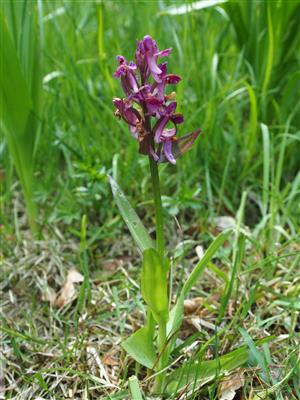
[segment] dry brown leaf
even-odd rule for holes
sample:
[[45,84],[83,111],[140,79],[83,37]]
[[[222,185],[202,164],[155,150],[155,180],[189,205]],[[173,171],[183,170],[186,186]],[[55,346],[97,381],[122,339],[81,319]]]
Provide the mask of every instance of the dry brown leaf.
[[73,269],[71,269],[68,273],[66,280],[62,288],[58,294],[54,302],[54,306],[61,308],[74,299],[74,296],[76,292],[75,288],[74,283],[78,283],[82,282],[84,278],[82,274],[80,274],[77,270]]
[[203,301],[203,298],[199,297],[195,297],[197,298],[189,299],[185,300],[184,303],[184,313],[185,315],[189,315],[194,313],[198,310],[201,305]]
[[67,278],[66,280],[73,283],[79,283],[83,281],[84,279],[83,275],[80,273],[75,269],[71,269],[68,273]]
[[206,330],[207,329],[211,330],[215,332],[219,330],[219,328],[214,325],[214,324],[199,317],[192,317],[194,318],[190,318],[188,321],[197,331],[201,331],[203,330],[202,328],[203,326]]
[[109,272],[113,272],[119,267],[120,263],[116,260],[104,260],[101,265],[103,269],[104,270]]
[[233,400],[235,396],[237,390],[243,387],[245,382],[244,377],[244,372],[243,370],[239,370],[239,371],[223,379],[219,386],[219,399],[222,400]]
[[118,256],[113,259],[108,259],[104,260],[101,262],[101,266],[105,271],[112,272],[116,271],[119,267],[124,265],[126,263],[130,262],[132,259],[133,258],[127,255],[120,255],[122,256]]
[[108,354],[105,355],[102,359],[103,364],[106,365],[114,367],[112,366],[118,366],[119,364],[118,360],[114,357],[108,353]]
[[57,295],[55,291],[52,287],[48,286],[47,286],[43,292],[41,296],[41,300],[44,302],[48,302],[52,305],[54,305]]

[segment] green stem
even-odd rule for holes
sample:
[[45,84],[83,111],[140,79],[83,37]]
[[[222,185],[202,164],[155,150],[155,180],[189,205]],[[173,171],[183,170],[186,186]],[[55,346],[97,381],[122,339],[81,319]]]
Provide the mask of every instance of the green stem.
[[[159,361],[158,368],[159,371],[163,369],[166,365],[166,351],[165,346],[166,348],[167,337],[166,324],[164,321],[159,324],[158,339],[158,349],[160,357]],[[158,392],[162,392],[164,384],[165,378],[165,373],[163,372],[157,376],[157,378]]]
[[[164,251],[165,253],[164,246],[165,246],[164,242],[163,221],[162,206],[160,185],[158,167],[157,163],[149,155],[149,162],[152,184],[156,218],[156,248],[158,253],[160,257],[163,268],[165,268]],[[162,370],[166,364],[166,357],[167,353],[165,348],[167,340],[166,321],[160,321],[158,329],[158,336],[157,341],[158,343],[159,361],[157,368],[158,371]],[[157,376],[155,380],[153,389],[154,393],[161,393],[162,391],[165,379],[165,375],[166,374],[162,373]],[[146,125],[151,132],[151,126],[150,121],[148,116],[146,119]],[[152,146],[154,146],[154,143],[152,139]]]
[[[149,162],[152,182],[154,203],[155,207],[156,219],[156,245],[157,251],[161,258],[162,264],[164,266],[164,242],[163,223],[162,206],[160,186],[159,178],[158,167],[154,160],[149,156]],[[162,370],[166,365],[166,348],[165,350],[167,340],[166,323],[165,321],[160,321],[158,329],[158,336],[157,340],[158,342],[159,362],[157,368],[158,371]],[[157,376],[155,380],[153,389],[154,393],[160,393],[162,392],[166,374],[162,373]]]
[[[166,325],[165,321],[161,321],[159,324],[158,333],[158,344],[159,360],[157,368],[157,372],[158,372],[164,369],[166,365],[166,354],[167,356],[166,348],[167,334],[166,329]],[[163,372],[157,375],[153,386],[152,391],[155,394],[161,394],[163,391],[163,389],[165,381],[165,373]]]
[[163,223],[162,206],[160,186],[159,178],[158,167],[155,161],[149,156],[149,162],[152,182],[154,202],[155,207],[156,219],[156,243],[157,251],[161,258],[162,262],[164,262],[164,242]]

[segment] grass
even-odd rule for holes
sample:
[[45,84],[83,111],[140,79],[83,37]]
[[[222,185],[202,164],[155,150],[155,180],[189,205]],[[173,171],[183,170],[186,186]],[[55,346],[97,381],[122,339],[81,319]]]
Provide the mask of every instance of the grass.
[[[170,69],[184,78],[177,90],[177,99],[186,120],[178,135],[201,127],[204,133],[194,148],[173,167],[164,165],[160,169],[164,216],[169,222],[166,233],[168,249],[177,250],[171,275],[176,293],[198,260],[195,248],[200,245],[205,249],[217,234],[221,216],[234,217],[234,235],[206,268],[199,283],[193,287],[189,297],[193,308],[186,311],[183,328],[168,368],[168,399],[218,399],[223,381],[238,373],[244,377],[244,383],[237,393],[247,399],[300,399],[299,311],[300,279],[300,222],[299,123],[299,34],[295,30],[299,23],[299,2],[289,2],[284,12],[276,2],[244,2],[180,13],[167,11],[181,2],[131,1],[77,2],[61,1],[42,1],[44,45],[43,50],[43,103],[37,104],[40,128],[28,173],[32,178],[33,199],[38,209],[38,222],[42,235],[39,240],[30,234],[20,182],[17,177],[20,173],[8,140],[3,137],[0,145],[1,223],[1,314],[0,395],[6,399],[86,399],[147,398],[151,377],[127,356],[119,343],[143,325],[144,307],[139,288],[140,259],[113,202],[107,178],[107,172],[117,180],[152,234],[154,206],[149,200],[151,188],[147,158],[137,157],[137,149],[126,129],[113,115],[112,96],[122,95],[117,81],[111,78],[116,64],[114,55],[123,54],[129,59],[134,50],[136,40],[148,33],[154,36],[160,48],[173,47]],[[47,301],[51,288],[58,292],[69,270],[74,267],[84,276],[83,284],[77,284],[75,299],[60,310]],[[10,91],[12,102],[18,100],[14,91]],[[174,390],[181,385],[185,386],[180,395]],[[232,359],[223,358],[233,350]]]

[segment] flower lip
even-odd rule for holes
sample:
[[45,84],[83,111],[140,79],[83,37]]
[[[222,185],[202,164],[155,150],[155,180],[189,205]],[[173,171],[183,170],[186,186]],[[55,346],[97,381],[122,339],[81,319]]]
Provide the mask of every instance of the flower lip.
[[162,72],[159,76],[160,82],[155,81],[152,86],[152,90],[156,93],[157,97],[162,100],[166,99],[167,100],[170,96],[165,95],[165,86],[168,84],[176,84],[181,80],[180,76],[173,74],[167,74],[167,62],[163,62],[165,63],[159,64],[159,68],[160,68]]
[[176,84],[180,82],[181,81],[181,77],[179,75],[173,74],[170,74],[166,75],[165,79],[167,84]]
[[176,164],[176,160],[174,156],[173,157],[172,148],[172,141],[166,141],[164,144],[163,148],[165,156],[168,161],[173,164]]
[[177,131],[176,127],[174,128],[167,128],[163,130],[161,137],[161,141],[164,141],[162,142],[169,140],[169,139],[174,137],[176,135],[176,131]]
[[167,106],[165,111],[167,116],[172,116],[174,112],[175,111],[177,106],[177,102],[175,101],[173,102],[172,102]]
[[184,118],[182,114],[178,113],[176,114],[174,114],[171,118],[172,122],[177,125],[178,124],[180,124],[184,122]]

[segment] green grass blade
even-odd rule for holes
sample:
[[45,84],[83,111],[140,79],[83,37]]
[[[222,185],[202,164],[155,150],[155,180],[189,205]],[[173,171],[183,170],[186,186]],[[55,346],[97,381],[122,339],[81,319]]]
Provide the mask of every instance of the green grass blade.
[[0,84],[0,102],[1,130],[5,135],[13,162],[22,185],[27,211],[28,219],[33,233],[37,233],[36,220],[36,207],[33,200],[33,185],[34,153],[38,126],[40,121],[39,116],[41,102],[40,51],[40,36],[38,32],[38,23],[36,7],[36,2],[12,2],[3,6],[2,10],[5,14],[0,13],[0,34],[1,44],[0,55],[1,59]]
[[270,179],[270,138],[269,131],[268,127],[264,124],[262,122],[261,126],[263,139],[263,180],[262,195],[262,199],[263,215],[266,216],[269,201]]
[[269,381],[269,373],[267,364],[265,359],[263,355],[257,348],[255,343],[250,336],[243,328],[239,328],[239,331],[243,338],[245,342],[249,348],[251,356],[252,356],[257,364],[265,374],[264,373],[264,378],[268,383]]
[[271,9],[270,3],[268,3],[267,9],[267,13],[268,35],[268,46],[267,59],[265,71],[264,78],[262,86],[263,106],[263,108],[266,102],[267,91],[271,77],[274,55],[274,34],[272,18]]
[[241,230],[244,214],[245,205],[247,196],[247,192],[243,192],[241,202],[239,209],[237,213],[237,223],[235,233],[235,238],[233,247],[232,266],[233,264],[232,271],[229,283],[226,285],[224,293],[222,297],[220,309],[218,317],[218,322],[220,322],[223,317],[232,292],[237,273],[238,273],[239,267],[242,260],[245,247],[245,241],[244,236],[241,235]]
[[204,271],[206,266],[208,265],[215,254],[227,239],[232,230],[226,230],[219,234],[215,240],[210,245],[201,259],[194,268],[189,277],[185,283],[181,291],[177,301],[170,313],[169,319],[167,327],[167,332],[168,336],[173,335],[179,328],[181,324],[183,316],[183,308],[184,300],[187,295],[193,286],[200,277]]
[[247,161],[251,160],[255,151],[255,149],[257,141],[257,130],[258,112],[256,96],[254,91],[250,85],[246,82],[245,85],[248,92],[250,103],[250,123],[248,131],[249,131],[247,139],[246,146],[248,150],[248,154]]
[[192,287],[200,277],[204,271],[205,268],[210,261],[218,250],[223,244],[227,239],[232,230],[228,230],[224,231],[218,235],[216,239],[212,242],[206,251],[204,255],[194,268],[190,275],[188,279],[185,283],[182,290],[184,297],[188,294]]
[[[202,384],[210,382],[218,376],[222,376],[235,369],[244,365],[249,361],[250,351],[246,346],[242,346],[234,350],[213,360],[205,361],[197,360],[197,362],[189,360],[170,374],[167,380],[167,393],[172,393],[179,392],[184,387],[189,384],[192,385]],[[264,344],[274,339],[274,337],[269,337],[259,340],[255,343],[253,342],[255,346]]]

